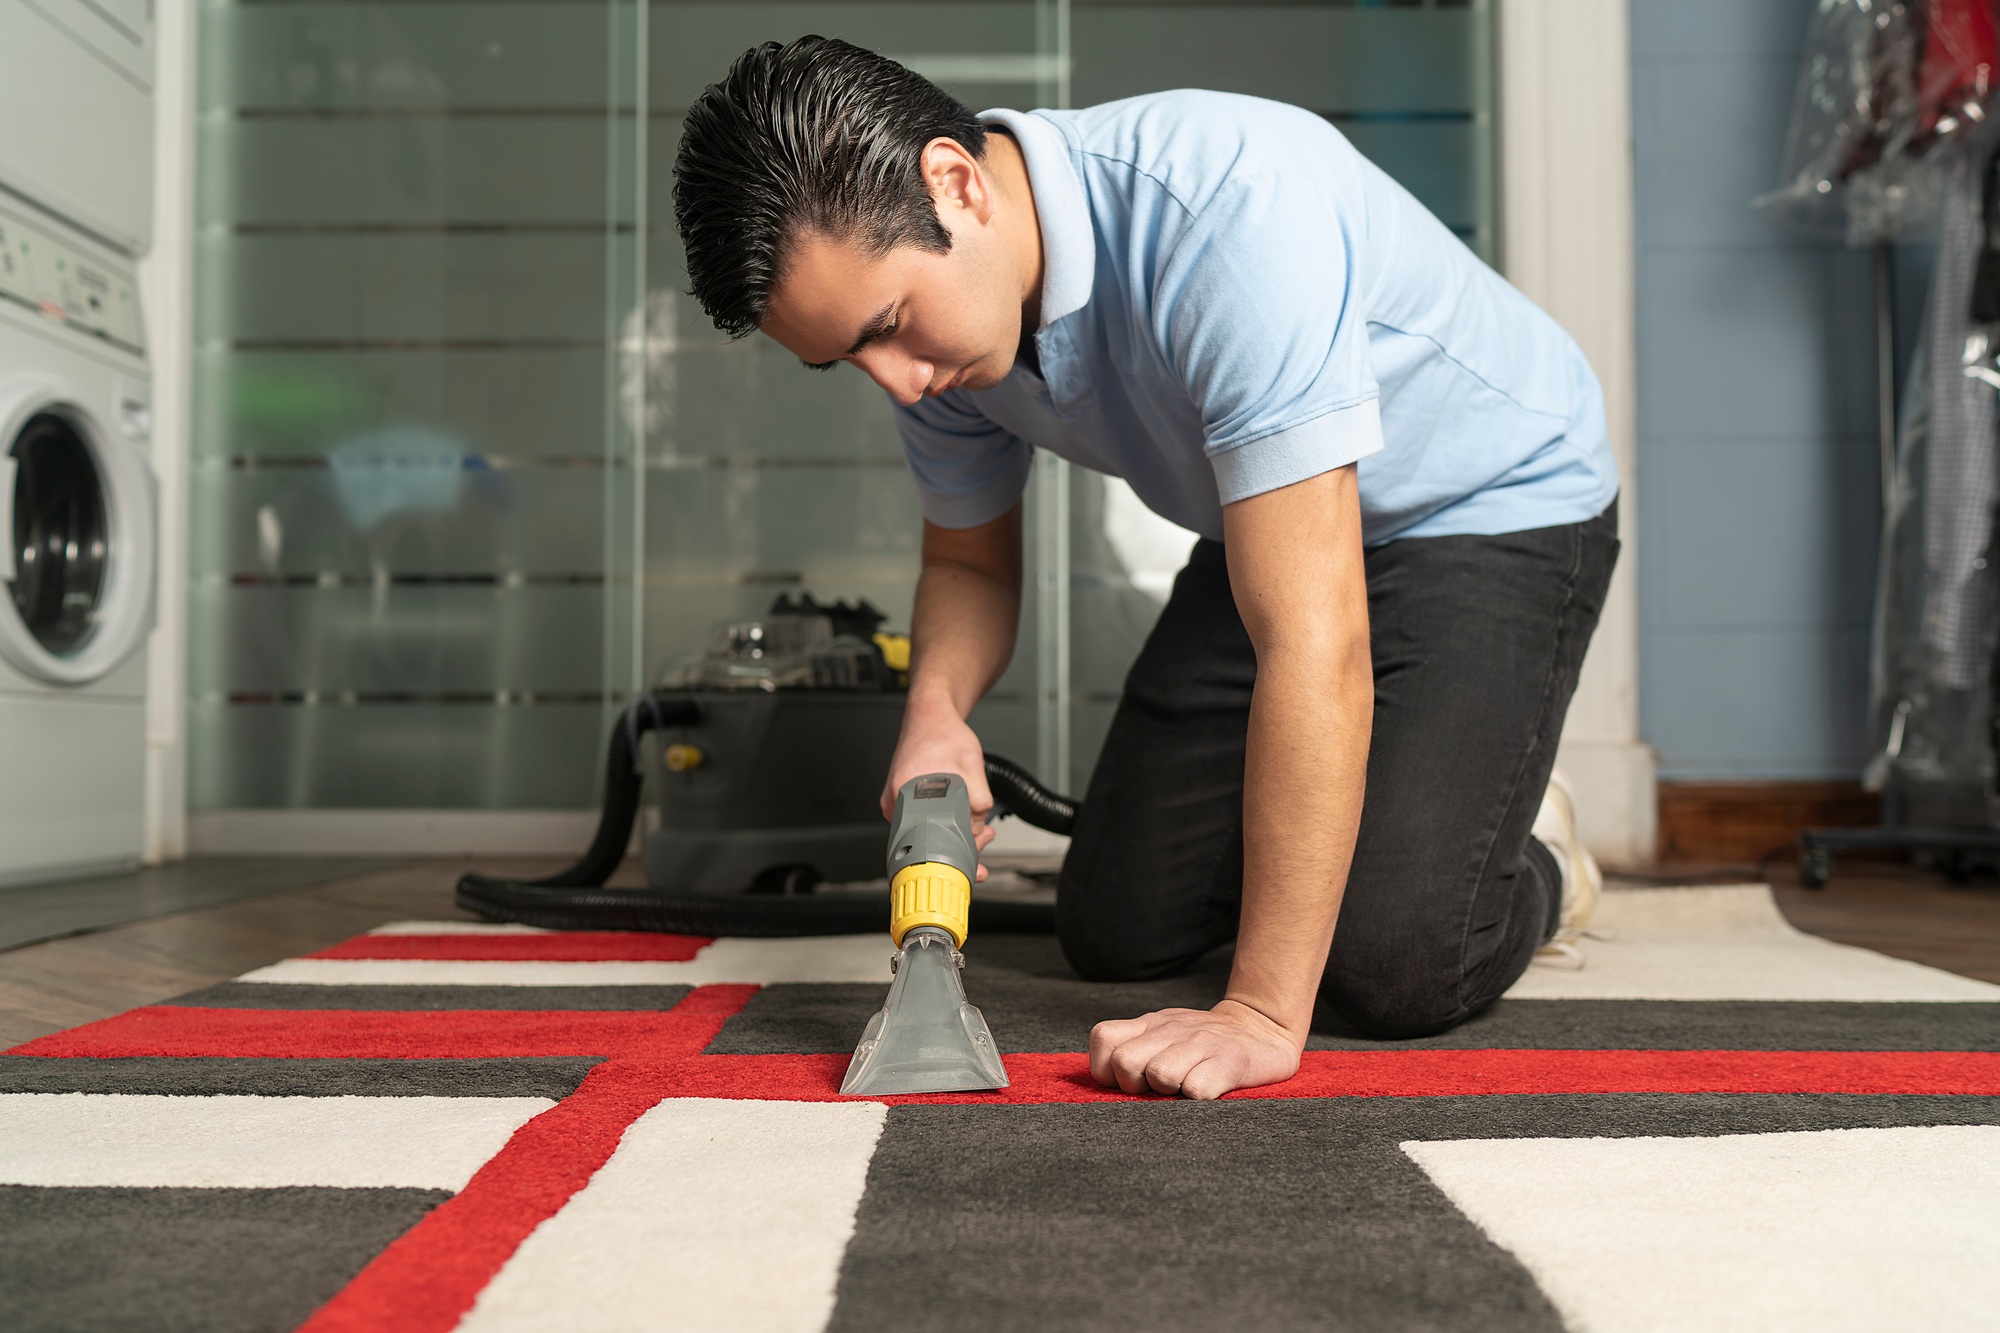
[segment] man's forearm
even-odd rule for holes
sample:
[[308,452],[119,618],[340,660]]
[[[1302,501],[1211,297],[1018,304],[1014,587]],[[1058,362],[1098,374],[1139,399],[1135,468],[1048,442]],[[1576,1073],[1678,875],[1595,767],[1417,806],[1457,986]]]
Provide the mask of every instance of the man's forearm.
[[[962,720],[1005,670],[1014,650],[1020,604],[1019,535],[1017,513],[992,528],[959,534],[927,529],[925,557],[915,593],[912,621],[912,660],[908,709],[916,713],[946,708]],[[956,545],[967,546],[962,559]]]
[[917,585],[912,624],[913,653],[908,706],[911,710],[947,709],[962,719],[1003,673],[1012,655],[1019,612],[1019,588],[970,567],[948,562],[926,563]]
[[1359,826],[1372,724],[1373,680],[1365,629],[1323,646],[1291,645],[1260,662],[1249,722],[1244,807],[1244,876],[1239,936],[1227,998],[1255,1009],[1302,1041],[1310,1026],[1315,995],[1327,958]]

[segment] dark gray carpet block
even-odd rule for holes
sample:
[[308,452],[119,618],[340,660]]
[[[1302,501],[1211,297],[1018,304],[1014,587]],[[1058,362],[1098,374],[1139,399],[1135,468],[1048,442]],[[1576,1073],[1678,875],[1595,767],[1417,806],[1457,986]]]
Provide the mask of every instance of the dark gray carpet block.
[[[991,935],[977,937],[967,944],[964,982],[969,1000],[984,1011],[1000,1049],[1006,1053],[1084,1049],[1095,1022],[1167,1007],[1209,1007],[1222,997],[1228,974],[1229,951],[1218,951],[1185,976],[1147,983],[1107,984],[1082,982],[1068,966],[1052,937]],[[882,985],[775,985],[764,988],[724,1028],[707,1051],[730,1054],[850,1052],[870,1014],[881,1007],[889,979],[885,965]]]
[[1386,1148],[1380,1131],[1327,1102],[1162,1103],[989,1108],[901,1107],[891,1110],[841,1272],[832,1330],[973,1330],[1469,1329],[1556,1333],[1561,1321],[1523,1269],[1467,1220],[1405,1155]]
[[1093,1330],[1116,1327],[1167,1329],[1555,1331],[1561,1324],[1525,1271],[1463,1216],[1400,1148],[1404,1142],[1473,1138],[1695,1136],[1917,1125],[2000,1124],[2000,1097],[1643,1095],[1332,1099],[1315,1101],[893,1108],[873,1163],[840,1279],[832,1330]]
[[587,1057],[443,1060],[227,1058],[52,1058],[0,1056],[0,1094],[33,1092],[178,1095],[544,1097],[559,1100],[574,1090],[599,1060]]
[[[1318,1014],[1308,1049],[1488,1049],[2000,1050],[2000,1005],[1976,1003],[1853,1003],[1764,1001],[1502,1000],[1456,1029],[1434,1037],[1391,1043],[1361,1037],[1329,1011]],[[967,943],[964,979],[969,999],[982,1009],[1003,1053],[1085,1050],[1094,1023],[1168,1007],[1207,1008],[1222,998],[1232,954],[1220,949],[1183,977],[1124,985],[1092,984],[1076,978],[1051,937],[982,936]],[[709,1051],[733,1054],[848,1052],[887,991],[883,985],[777,985],[764,988],[720,1033]]]
[[1590,1000],[1501,1000],[1457,1029],[1436,1036],[1391,1044],[1347,1034],[1335,1020],[1324,1015],[1307,1049],[1429,1048],[1433,1049],[1908,1050],[2000,1050],[2000,1005],[1973,1003]]
[[[2000,1005],[1975,1003],[1850,1003],[1754,1001],[1502,1000],[1458,1028],[1434,1037],[1391,1043],[1360,1037],[1329,1012],[1318,1014],[1308,1049],[1641,1049],[2000,1050]],[[981,1008],[1003,1053],[1085,1050],[1094,1023],[1168,1007],[1207,1008],[1222,998],[1231,954],[1219,950],[1184,977],[1120,985],[1085,983],[1068,969],[1053,938],[987,935],[967,944],[964,980],[969,1000]],[[766,987],[730,1020],[707,1050],[721,1054],[830,1053],[851,1051],[869,1016],[882,1005],[888,978],[881,984],[783,984]]]
[[267,1333],[294,1329],[399,1235],[449,1195],[440,1191],[397,1189],[166,1189],[0,1186],[0,1322],[13,1333]]
[[437,1010],[539,1010],[666,1011],[686,996],[692,987],[681,985],[535,986],[391,985],[328,985],[228,982],[182,995],[164,1003],[180,1006],[300,1010],[332,1009],[414,1011]]

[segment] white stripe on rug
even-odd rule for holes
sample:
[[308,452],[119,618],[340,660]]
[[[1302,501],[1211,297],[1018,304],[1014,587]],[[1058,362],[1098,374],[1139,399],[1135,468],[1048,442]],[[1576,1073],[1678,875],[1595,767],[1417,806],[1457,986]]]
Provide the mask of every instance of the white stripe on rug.
[[0,1095],[0,1183],[12,1185],[249,1188],[294,1186],[393,1187],[458,1190],[525,1122],[555,1104],[542,1097],[195,1096],[21,1093]]
[[2000,1233],[2000,1126],[1859,1129],[1701,1138],[1466,1140],[1401,1145],[1461,1210],[1529,1269],[1571,1329],[1602,1333],[1777,1333],[1860,1333],[1864,1330],[1993,1330],[2000,1313],[2000,1265],[1993,1250]]
[[1759,885],[1612,890],[1605,892],[1591,926],[1615,933],[1611,940],[1583,940],[1585,966],[1576,971],[1536,964],[1506,995],[1520,999],[1580,999],[2000,1002],[2000,986],[1804,934],[1783,919],[1767,886]]
[[549,1329],[587,1328],[596,1333],[726,1330],[736,1333],[802,1333],[823,1328],[833,1309],[837,1276],[888,1108],[876,1103],[798,1103],[672,1098],[648,1112],[628,1129],[612,1158],[564,1208],[534,1231],[484,1291],[459,1328],[462,1333],[542,1333]]
[[868,982],[889,984],[892,949],[886,930],[879,935],[781,939],[720,939],[704,947],[690,961],[551,961],[364,959],[291,959],[244,974],[236,980],[249,983],[334,985],[600,986],[607,985],[674,985]]

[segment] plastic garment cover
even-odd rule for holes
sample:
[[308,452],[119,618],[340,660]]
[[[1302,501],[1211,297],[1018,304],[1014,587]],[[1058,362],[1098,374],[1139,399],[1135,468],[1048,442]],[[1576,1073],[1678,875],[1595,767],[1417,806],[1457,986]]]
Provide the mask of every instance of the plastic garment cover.
[[1787,141],[1781,188],[1756,202],[1797,226],[1846,236],[1852,245],[1891,240],[1936,218],[1944,174],[1936,165],[1939,147],[1963,138],[1981,123],[2000,59],[1993,0],[1820,0],[1811,23]]
[[1986,241],[1980,184],[1990,159],[1959,152],[1943,183],[1935,272],[1922,343],[1911,369],[1901,422],[1898,458],[1885,518],[1872,680],[1876,752],[1865,776],[1872,789],[1889,785],[1944,801],[1947,808],[1933,813],[1955,822],[1989,821],[1994,772],[1992,713],[1997,620],[1993,542],[1996,499],[2000,501],[2000,394],[1989,350],[1995,331],[1971,300]]

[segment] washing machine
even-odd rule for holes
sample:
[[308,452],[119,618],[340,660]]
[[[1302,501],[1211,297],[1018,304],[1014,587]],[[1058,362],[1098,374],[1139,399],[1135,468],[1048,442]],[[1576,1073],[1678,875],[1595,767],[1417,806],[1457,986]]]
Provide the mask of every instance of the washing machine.
[[151,230],[155,49],[154,0],[0,0],[0,191],[54,214],[131,253],[145,250]]
[[132,866],[140,859],[144,807],[146,643],[155,618],[157,488],[149,457],[150,397],[136,270],[130,258],[49,216],[0,196],[0,885],[49,880]]

